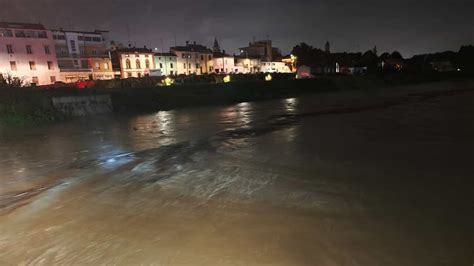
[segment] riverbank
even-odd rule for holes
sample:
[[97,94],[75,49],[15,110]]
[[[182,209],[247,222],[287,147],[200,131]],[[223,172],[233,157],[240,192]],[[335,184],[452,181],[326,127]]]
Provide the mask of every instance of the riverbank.
[[297,80],[285,78],[276,79],[272,81],[252,80],[246,80],[227,83],[187,83],[164,87],[158,86],[149,80],[137,80],[145,86],[110,87],[107,82],[99,82],[96,87],[84,89],[66,88],[43,90],[37,88],[5,89],[0,89],[0,123],[7,125],[32,125],[58,121],[65,119],[70,116],[55,109],[51,99],[55,97],[66,97],[100,95],[110,95],[115,112],[146,112],[204,105],[222,105],[234,103],[266,100],[283,98],[296,97],[307,94],[351,90],[362,90],[366,91],[395,88],[399,86],[444,81],[462,81],[470,78],[456,73],[445,75],[412,75],[404,73],[378,76],[327,76],[314,79]]

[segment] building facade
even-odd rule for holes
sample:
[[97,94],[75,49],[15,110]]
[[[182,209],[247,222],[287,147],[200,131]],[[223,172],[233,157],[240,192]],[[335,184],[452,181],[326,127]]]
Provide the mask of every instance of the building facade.
[[0,75],[4,76],[9,76],[20,79],[27,83],[39,85],[44,85],[51,84],[60,80],[58,64],[54,48],[54,43],[51,31],[47,30],[43,25],[39,24],[17,23],[0,22]]
[[158,71],[163,75],[168,76],[173,75],[177,75],[177,57],[175,54],[171,53],[155,53],[154,57],[155,61],[155,62],[154,70],[160,70]]
[[187,41],[185,46],[178,46],[170,48],[171,52],[177,56],[177,69],[178,75],[199,75],[212,73],[214,72],[213,61],[213,52],[205,46],[194,43],[190,45]]
[[229,55],[225,53],[225,51],[221,52],[214,52],[213,55],[213,62],[214,72],[220,74],[240,73],[239,72],[239,68],[236,68],[235,64],[235,60],[234,56]]
[[291,69],[283,62],[281,61],[274,61],[272,62],[261,62],[260,68],[260,72],[267,73],[292,73]]
[[255,58],[250,57],[246,57],[238,56],[239,57],[235,57],[235,64],[240,74],[240,72],[244,74],[251,74],[258,73],[260,72],[261,64],[262,60],[258,57],[253,57]]
[[267,40],[255,41],[255,39],[252,43],[251,41],[248,46],[240,48],[240,56],[242,57],[253,58],[258,58],[263,61],[272,62],[270,61],[275,61],[276,58],[280,58],[281,57],[281,53],[279,49],[272,46],[272,42],[271,40]]
[[112,69],[112,64],[108,48],[108,31],[96,31],[92,32],[80,31],[52,30],[53,36],[55,44],[56,54],[62,78],[66,82],[74,82],[80,80],[97,80],[110,79],[114,78],[114,73]]
[[150,71],[155,68],[155,55],[150,49],[146,48],[128,48],[116,50],[112,53],[112,63],[115,74],[117,78],[130,78],[132,77],[139,78],[150,75]]

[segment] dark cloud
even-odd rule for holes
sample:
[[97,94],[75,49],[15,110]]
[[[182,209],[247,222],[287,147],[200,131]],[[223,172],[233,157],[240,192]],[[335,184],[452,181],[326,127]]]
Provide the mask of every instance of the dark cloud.
[[78,30],[107,29],[111,31],[114,38],[125,43],[129,40],[137,45],[147,45],[151,47],[161,47],[161,38],[165,47],[175,44],[175,38],[179,45],[190,39],[210,46],[215,35],[219,38],[223,47],[230,52],[237,52],[237,48],[249,42],[253,37],[262,38],[268,35],[284,52],[288,52],[295,44],[303,41],[321,48],[327,40],[331,41],[333,49],[337,51],[367,50],[377,44],[379,51],[399,50],[404,55],[445,50],[457,50],[461,44],[474,43],[474,19],[471,14],[474,9],[474,1],[404,0],[392,1],[358,0],[242,0],[238,1],[190,0],[159,1],[155,0],[8,0],[0,0],[0,19],[7,21],[41,22],[51,28],[70,28]]

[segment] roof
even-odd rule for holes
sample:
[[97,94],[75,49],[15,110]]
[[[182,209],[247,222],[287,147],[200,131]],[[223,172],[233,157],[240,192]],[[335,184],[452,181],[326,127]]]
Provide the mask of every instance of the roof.
[[156,57],[157,56],[170,56],[175,57],[177,56],[173,53],[167,52],[169,53],[154,53]]
[[218,58],[229,57],[234,57],[234,56],[221,52],[214,52],[213,55],[214,58]]
[[56,30],[58,29],[54,29],[50,31],[57,32],[65,32],[72,33],[89,34],[98,34],[109,33],[109,31],[100,30],[88,31],[83,31],[67,30],[62,29]]
[[133,47],[131,48],[125,48],[116,50],[116,52],[121,53],[153,53],[151,49],[145,48],[137,48]]
[[0,22],[0,28],[22,29],[39,30],[46,30],[46,29],[42,24],[38,23],[26,23],[8,22]]
[[208,53],[212,53],[212,50],[211,50],[205,46],[197,44],[189,44],[185,46],[177,46],[169,48],[172,50],[183,52],[191,52]]

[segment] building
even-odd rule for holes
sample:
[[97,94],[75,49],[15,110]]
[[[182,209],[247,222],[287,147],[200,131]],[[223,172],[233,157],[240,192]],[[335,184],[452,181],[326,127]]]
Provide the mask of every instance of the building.
[[273,61],[271,62],[261,62],[260,67],[260,72],[267,73],[292,73],[291,69],[283,62],[281,61]]
[[166,76],[173,75],[177,75],[177,57],[175,54],[171,53],[155,53],[154,57],[155,61],[155,65],[154,70],[155,70],[159,71],[160,75],[164,75]]
[[119,49],[112,52],[112,64],[115,74],[117,78],[129,78],[133,77],[138,78],[150,75],[150,70],[155,69],[155,54],[149,49],[145,47],[141,48],[129,47],[131,48]]
[[295,56],[291,54],[291,55],[286,56],[282,58],[282,62],[290,69],[292,73],[296,73],[297,72],[296,61],[297,60],[296,56]]
[[80,80],[97,80],[110,79],[114,78],[111,59],[108,50],[108,32],[96,30],[92,32],[82,31],[70,31],[61,29],[52,31],[55,44],[55,48],[61,75],[61,79],[68,83]]
[[58,64],[54,48],[54,43],[51,31],[47,30],[42,24],[16,23],[0,22],[0,75],[5,76],[9,76],[23,80],[24,82],[39,85],[44,85],[51,84],[60,80]]
[[235,64],[241,73],[248,74],[259,73],[260,71],[261,65],[261,61],[260,57],[237,56],[236,56],[235,59]]
[[221,51],[223,52],[214,52],[213,55],[213,62],[214,72],[217,73],[223,74],[223,73],[227,74],[234,73],[239,73],[239,69],[235,67],[235,61],[234,56],[225,53],[225,51]]
[[212,73],[214,72],[213,61],[213,53],[210,49],[205,46],[196,43],[190,44],[187,41],[185,46],[178,46],[170,48],[171,52],[177,56],[177,67],[178,75],[199,75]]
[[260,60],[269,62],[274,61],[276,57],[277,58],[281,57],[281,53],[278,48],[272,47],[272,41],[270,40],[265,40],[257,41],[253,40],[255,41],[249,43],[249,46],[241,48],[240,49],[240,55],[241,57],[252,58],[259,58]]

